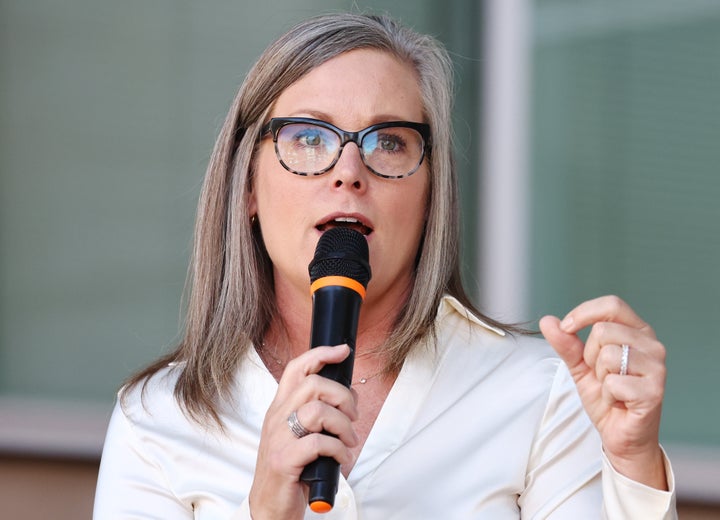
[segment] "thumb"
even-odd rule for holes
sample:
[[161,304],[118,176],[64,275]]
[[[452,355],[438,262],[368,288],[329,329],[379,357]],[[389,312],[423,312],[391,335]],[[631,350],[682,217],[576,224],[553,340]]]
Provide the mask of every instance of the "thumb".
[[586,364],[583,357],[584,345],[582,341],[577,335],[564,332],[560,327],[560,320],[554,316],[545,316],[539,322],[540,330],[546,339],[566,364],[571,372],[576,378],[585,374],[590,369]]

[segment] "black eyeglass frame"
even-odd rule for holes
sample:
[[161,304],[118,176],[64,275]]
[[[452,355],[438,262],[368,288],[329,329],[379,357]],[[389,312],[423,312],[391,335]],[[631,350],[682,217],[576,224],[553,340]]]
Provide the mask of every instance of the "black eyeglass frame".
[[[430,126],[425,123],[421,123],[405,121],[390,121],[375,124],[356,132],[346,131],[325,121],[312,118],[298,117],[277,117],[272,119],[261,129],[261,137],[271,133],[274,144],[276,156],[281,165],[288,171],[294,174],[302,176],[320,176],[333,168],[339,159],[346,144],[352,141],[358,147],[363,164],[376,176],[388,179],[399,179],[408,177],[418,170],[431,148],[431,141]],[[297,171],[288,166],[282,159],[277,145],[279,131],[285,126],[299,123],[312,124],[329,130],[340,137],[340,145],[337,153],[330,165],[320,171],[311,173]],[[368,165],[362,147],[362,141],[367,134],[387,127],[400,127],[414,129],[419,133],[423,140],[422,153],[416,166],[408,173],[396,176],[381,174]]]

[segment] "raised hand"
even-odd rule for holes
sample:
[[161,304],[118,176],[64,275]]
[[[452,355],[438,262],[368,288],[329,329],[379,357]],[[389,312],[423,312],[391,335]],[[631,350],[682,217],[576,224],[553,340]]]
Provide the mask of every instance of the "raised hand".
[[[606,455],[616,470],[631,479],[659,489],[668,489],[662,452],[659,445],[659,431],[666,374],[664,346],[658,341],[652,328],[646,323],[622,300],[615,296],[605,296],[584,302],[569,312],[562,321],[553,316],[545,316],[540,322],[541,331],[567,365],[578,389],[585,410],[600,434]],[[586,327],[592,327],[585,344],[576,334]]]

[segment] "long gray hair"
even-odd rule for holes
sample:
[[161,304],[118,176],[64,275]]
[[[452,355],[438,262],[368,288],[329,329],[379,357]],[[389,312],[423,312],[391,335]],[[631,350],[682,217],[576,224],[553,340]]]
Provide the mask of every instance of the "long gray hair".
[[387,354],[387,371],[398,371],[409,352],[425,338],[434,338],[433,323],[442,294],[451,294],[473,309],[461,284],[459,264],[459,213],[456,175],[452,151],[451,113],[453,88],[451,62],[445,49],[431,37],[417,33],[384,16],[353,14],[331,14],[310,19],[297,25],[268,47],[248,74],[233,103],[217,140],[206,174],[198,209],[193,255],[189,280],[190,291],[184,337],[177,349],[133,377],[129,384],[140,383],[172,361],[184,362],[175,390],[176,398],[190,416],[197,420],[210,416],[220,423],[217,411],[218,399],[227,393],[243,352],[253,344],[260,345],[275,311],[272,266],[264,247],[259,227],[251,222],[248,204],[252,181],[254,155],[263,125],[274,102],[286,88],[329,59],[357,48],[370,48],[389,53],[414,68],[419,80],[425,120],[431,127],[432,147],[429,156],[429,193],[426,225],[417,256],[414,284],[407,300],[397,316],[392,333],[382,347]]

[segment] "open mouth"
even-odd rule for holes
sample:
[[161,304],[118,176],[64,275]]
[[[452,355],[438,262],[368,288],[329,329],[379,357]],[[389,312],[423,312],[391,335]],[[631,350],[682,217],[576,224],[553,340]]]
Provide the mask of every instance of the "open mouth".
[[322,232],[335,227],[345,227],[357,231],[366,236],[370,235],[373,231],[373,229],[369,227],[357,218],[349,217],[338,217],[317,226],[315,228]]

